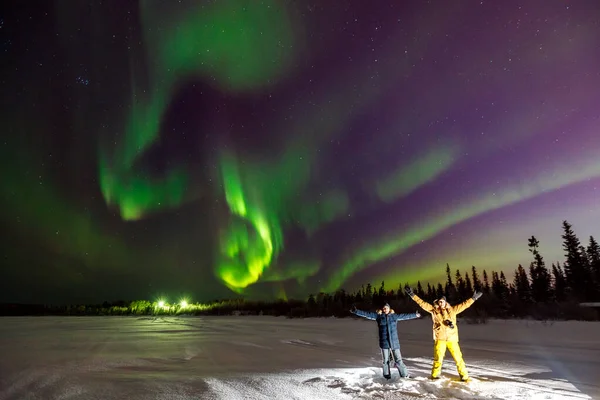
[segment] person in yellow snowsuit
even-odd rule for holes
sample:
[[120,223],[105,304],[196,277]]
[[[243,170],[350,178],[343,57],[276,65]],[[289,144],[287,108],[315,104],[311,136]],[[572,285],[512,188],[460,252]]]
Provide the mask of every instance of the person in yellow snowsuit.
[[469,381],[468,373],[459,344],[459,339],[457,323],[456,319],[457,315],[469,308],[475,301],[481,297],[482,293],[476,291],[471,298],[455,306],[448,304],[445,297],[438,299],[432,304],[426,302],[416,295],[409,286],[405,286],[405,291],[422,309],[430,313],[433,321],[434,356],[431,379],[439,379],[445,354],[447,348],[455,361],[458,373],[462,381]]

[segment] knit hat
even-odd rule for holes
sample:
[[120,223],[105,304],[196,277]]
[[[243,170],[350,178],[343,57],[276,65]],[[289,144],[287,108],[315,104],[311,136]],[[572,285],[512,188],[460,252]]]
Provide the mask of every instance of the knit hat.
[[389,302],[388,304],[387,302],[381,307],[383,308],[387,307],[390,308]]
[[436,303],[442,300],[446,301],[446,297],[444,296],[440,297],[437,301],[436,299]]

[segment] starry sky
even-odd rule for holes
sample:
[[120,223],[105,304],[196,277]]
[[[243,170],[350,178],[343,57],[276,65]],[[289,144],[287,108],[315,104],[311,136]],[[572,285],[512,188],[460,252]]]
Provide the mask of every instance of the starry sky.
[[193,301],[240,296],[247,298],[302,298],[317,291],[354,290],[367,281],[395,288],[402,282],[438,282],[446,268],[511,271],[531,261],[526,239],[535,234],[546,262],[563,261],[561,222],[568,219],[583,242],[600,232],[600,11],[596,0],[442,1],[407,2],[238,0],[216,1],[12,1],[0,5],[2,115],[1,170],[2,272],[0,301],[57,303],[186,296]]

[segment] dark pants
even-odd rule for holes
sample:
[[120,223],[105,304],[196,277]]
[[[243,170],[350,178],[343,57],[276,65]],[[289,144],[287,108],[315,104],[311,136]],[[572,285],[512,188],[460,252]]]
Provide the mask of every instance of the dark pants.
[[390,357],[390,353],[392,354],[395,362],[395,365],[401,377],[408,377],[408,372],[407,368],[402,360],[401,354],[399,349],[381,349],[382,353],[383,365],[383,373],[384,377],[389,379],[391,377],[390,370],[390,365],[392,361]]

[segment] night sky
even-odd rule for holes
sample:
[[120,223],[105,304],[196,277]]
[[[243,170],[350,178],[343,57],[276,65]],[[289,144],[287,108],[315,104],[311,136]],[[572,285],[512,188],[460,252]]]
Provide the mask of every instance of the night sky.
[[397,289],[399,282],[438,282],[448,262],[452,269],[504,270],[510,279],[517,264],[530,265],[527,237],[537,236],[546,262],[563,261],[560,224],[567,218],[584,244],[590,235],[600,236],[600,11],[598,0],[558,1],[284,1],[280,0],[176,1],[11,1],[0,5],[2,117],[0,218],[2,223],[0,301],[58,303],[187,296],[193,302],[242,295],[247,298],[303,297],[319,291],[352,290],[369,281]]

